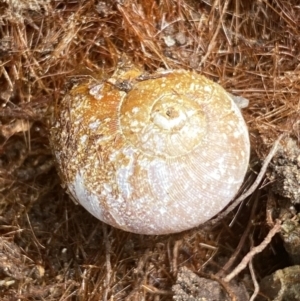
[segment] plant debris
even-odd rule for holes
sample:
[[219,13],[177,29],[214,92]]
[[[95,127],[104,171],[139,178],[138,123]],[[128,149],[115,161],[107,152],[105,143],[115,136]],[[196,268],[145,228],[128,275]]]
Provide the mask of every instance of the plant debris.
[[[297,0],[246,1],[218,0],[108,0],[104,1],[80,0],[65,1],[31,0],[5,0],[0,3],[0,229],[0,299],[4,301],[24,300],[157,301],[176,300],[176,293],[183,288],[181,278],[183,271],[221,283],[255,246],[260,246],[278,219],[281,223],[280,235],[275,235],[262,252],[256,253],[247,266],[221,289],[225,299],[236,301],[233,288],[236,282],[247,288],[248,295],[268,300],[275,296],[258,290],[257,286],[263,287],[262,278],[279,273],[297,262],[299,258],[299,154],[299,100],[300,6]],[[251,185],[275,140],[282,134],[291,139],[286,141],[275,158],[263,183],[234,210],[213,226],[201,227],[177,234],[162,236],[150,236],[136,235],[112,228],[95,219],[80,206],[76,206],[64,191],[57,173],[48,137],[53,117],[63,96],[76,84],[92,78],[96,81],[106,79],[112,74],[123,55],[150,73],[160,68],[167,69],[183,68],[203,74],[221,85],[232,94],[249,100],[249,106],[242,110],[250,132],[252,153],[249,171],[240,195]],[[284,288],[292,294],[298,287],[293,284]],[[190,276],[197,299],[197,280]]]

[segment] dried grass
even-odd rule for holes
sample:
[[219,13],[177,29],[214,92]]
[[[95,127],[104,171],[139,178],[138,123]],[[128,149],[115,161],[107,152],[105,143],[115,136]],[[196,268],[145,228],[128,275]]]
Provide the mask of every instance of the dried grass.
[[[160,67],[193,69],[218,82],[231,92],[250,99],[250,106],[243,112],[250,130],[254,162],[265,156],[275,138],[283,131],[299,140],[300,50],[300,7],[295,0],[262,0],[258,1],[218,0],[164,0],[156,1],[142,0],[78,1],[6,0],[0,3],[0,225],[1,232],[0,249],[0,300],[172,300],[171,287],[175,280],[179,267],[186,266],[195,271],[214,274],[219,271],[233,252],[244,229],[251,210],[251,201],[243,207],[233,227],[227,227],[232,216],[209,232],[197,229],[174,235],[153,237],[130,234],[106,226],[72,203],[62,189],[53,162],[48,140],[49,124],[57,103],[74,82],[90,77],[100,78],[112,73],[123,52],[136,63],[151,71]],[[284,264],[269,249],[255,267],[260,277]],[[264,223],[264,205],[260,205],[252,231],[256,240],[261,241],[268,230]],[[250,245],[250,241],[246,241],[243,251],[245,255]],[[266,203],[263,193],[259,203]]]

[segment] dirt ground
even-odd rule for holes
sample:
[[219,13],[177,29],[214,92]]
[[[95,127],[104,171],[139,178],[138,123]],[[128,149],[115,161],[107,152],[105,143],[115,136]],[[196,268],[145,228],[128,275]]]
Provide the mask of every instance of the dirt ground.
[[[300,229],[299,225],[300,195],[300,101],[300,6],[297,0],[109,0],[103,1],[51,0],[2,0],[0,6],[0,297],[3,301],[26,300],[78,300],[82,301],[111,300],[155,301],[166,300],[188,301],[205,300],[300,300]],[[159,236],[136,235],[116,229],[102,223],[72,201],[62,186],[49,143],[49,131],[61,99],[74,85],[91,78],[101,81],[113,73],[123,54],[150,73],[160,68],[193,70],[220,84],[230,93],[249,99],[249,106],[242,111],[248,127],[251,141],[251,160],[241,193],[251,186],[276,139],[284,134],[276,153],[257,189],[236,208],[214,225],[209,224],[178,234]],[[241,262],[246,262],[241,272],[231,273]]]

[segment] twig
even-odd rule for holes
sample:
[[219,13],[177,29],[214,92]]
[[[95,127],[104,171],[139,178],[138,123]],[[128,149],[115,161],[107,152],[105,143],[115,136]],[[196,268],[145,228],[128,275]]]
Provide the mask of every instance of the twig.
[[110,289],[109,286],[111,278],[112,273],[111,264],[111,245],[108,233],[107,232],[107,225],[103,224],[103,233],[105,246],[106,256],[106,273],[105,288],[103,296],[103,300],[106,301],[108,300],[108,293]]
[[273,236],[280,231],[281,225],[281,221],[277,220],[274,226],[269,232],[268,234],[262,242],[261,244],[251,249],[245,256],[240,263],[231,273],[227,275],[224,279],[225,283],[230,281],[244,269],[253,258],[254,256],[255,255],[263,251],[269,243],[270,243]]
[[250,230],[252,226],[252,222],[254,215],[256,211],[259,195],[260,194],[256,194],[255,197],[254,203],[252,207],[251,212],[247,226],[239,242],[239,243],[234,252],[231,256],[230,258],[224,266],[222,270],[220,270],[217,274],[217,276],[222,277],[226,271],[228,271],[233,264],[242,248],[249,234]]
[[177,240],[174,245],[173,252],[172,269],[173,275],[177,275],[178,261],[179,247],[181,246],[182,242],[182,240]]
[[233,301],[237,301],[237,299],[236,294],[231,285],[224,281],[225,280],[221,278],[213,275],[204,275],[204,277],[218,282],[223,288],[228,295],[230,300]]
[[254,301],[259,292],[259,285],[256,278],[255,273],[253,266],[253,262],[252,259],[249,263],[249,268],[251,276],[254,286],[254,291],[249,301]]

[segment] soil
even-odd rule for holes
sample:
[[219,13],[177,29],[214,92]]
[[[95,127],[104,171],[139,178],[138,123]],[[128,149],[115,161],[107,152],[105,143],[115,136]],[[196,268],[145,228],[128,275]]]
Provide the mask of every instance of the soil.
[[[254,300],[257,293],[261,300],[278,300],[275,296],[299,296],[299,287],[292,282],[300,276],[297,269],[300,260],[299,199],[300,160],[299,101],[300,6],[297,0],[278,1],[188,0],[98,0],[26,0],[5,0],[0,3],[0,293],[0,301],[25,300],[72,300],[84,301],[113,300],[144,301],[187,300],[239,300],[241,291],[246,294],[243,300]],[[100,81],[112,75],[123,54],[149,74],[158,69],[188,69],[200,73],[223,86],[229,93],[249,100],[248,107],[242,109],[251,140],[251,161],[240,194],[246,191],[253,182],[274,142],[281,133],[284,137],[263,181],[250,197],[213,227],[203,225],[182,233],[160,236],[137,235],[116,229],[102,223],[72,201],[64,189],[49,143],[49,130],[62,97],[75,85],[90,79]],[[255,246],[260,245],[279,219],[281,226],[280,231],[229,283],[224,280]],[[261,279],[268,279],[267,286],[284,282],[285,294],[265,289],[266,282]]]

